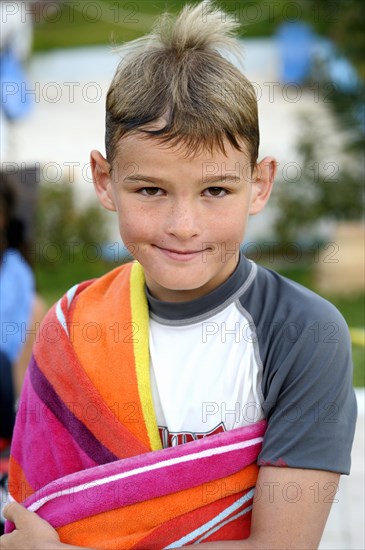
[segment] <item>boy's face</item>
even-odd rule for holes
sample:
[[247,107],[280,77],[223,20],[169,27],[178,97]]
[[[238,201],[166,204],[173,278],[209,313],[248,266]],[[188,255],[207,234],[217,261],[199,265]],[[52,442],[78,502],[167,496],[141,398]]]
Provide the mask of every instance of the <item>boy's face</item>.
[[264,159],[252,174],[248,155],[233,148],[227,141],[225,145],[227,156],[217,150],[213,155],[206,153],[198,154],[194,157],[184,158],[184,151],[167,148],[153,139],[130,134],[121,139],[111,173],[107,162],[100,153],[93,151],[91,157],[95,186],[100,201],[107,209],[117,211],[121,238],[133,255],[144,267],[147,285],[152,295],[163,301],[183,301],[195,299],[208,293],[225,281],[235,269],[238,261],[240,244],[243,239],[248,216],[261,210],[269,197],[275,171],[275,160],[270,158]]

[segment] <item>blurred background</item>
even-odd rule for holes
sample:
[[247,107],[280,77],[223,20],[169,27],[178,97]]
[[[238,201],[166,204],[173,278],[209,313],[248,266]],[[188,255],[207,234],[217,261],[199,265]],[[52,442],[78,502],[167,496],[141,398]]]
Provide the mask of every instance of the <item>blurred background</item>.
[[[340,309],[350,328],[353,345],[354,379],[363,420],[365,374],[364,263],[364,37],[365,3],[360,0],[260,0],[254,1],[230,0],[218,3],[241,23],[240,39],[245,53],[245,74],[254,83],[258,100],[261,137],[260,158],[270,153],[278,159],[279,168],[275,191],[270,205],[262,214],[251,219],[243,247],[247,256],[296,280],[326,297]],[[146,0],[120,1],[99,0],[95,1],[37,1],[1,2],[1,172],[11,176],[17,187],[17,217],[22,220],[37,291],[47,308],[76,282],[100,275],[130,257],[119,237],[116,220],[98,206],[94,197],[89,164],[89,153],[94,147],[104,152],[104,113],[106,92],[119,59],[116,46],[149,32],[157,16],[164,11],[177,12],[186,3],[182,0]],[[364,548],[363,517],[363,438],[356,441],[352,485],[344,485],[338,505],[334,507],[321,548]],[[346,508],[349,500],[357,502],[357,514]]]

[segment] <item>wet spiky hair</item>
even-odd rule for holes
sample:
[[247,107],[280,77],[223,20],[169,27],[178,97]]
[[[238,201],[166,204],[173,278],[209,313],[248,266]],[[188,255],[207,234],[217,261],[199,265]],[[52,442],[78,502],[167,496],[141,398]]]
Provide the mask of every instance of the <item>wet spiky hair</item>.
[[[232,16],[223,12],[208,0],[194,6],[186,5],[176,18],[166,13],[159,18],[151,34],[126,44],[122,48],[123,57],[118,67],[107,96],[106,115],[106,151],[108,160],[112,165],[120,138],[130,132],[141,132],[171,146],[181,146],[188,156],[202,150],[212,151],[217,148],[224,152],[224,141],[225,137],[237,150],[242,150],[239,141],[244,140],[252,167],[257,162],[259,135],[256,94],[252,85],[235,65],[224,57],[225,53],[235,58],[238,63],[242,63],[242,52],[234,34],[239,25]],[[153,123],[163,120],[163,127],[153,128]]]

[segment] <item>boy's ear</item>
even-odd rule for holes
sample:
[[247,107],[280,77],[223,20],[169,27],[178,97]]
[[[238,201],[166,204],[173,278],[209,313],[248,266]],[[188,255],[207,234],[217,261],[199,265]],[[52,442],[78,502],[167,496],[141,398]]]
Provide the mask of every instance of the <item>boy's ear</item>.
[[257,164],[254,170],[252,178],[252,189],[251,202],[249,212],[250,216],[259,213],[265,206],[270,196],[274,182],[275,177],[277,170],[277,162],[275,158],[270,156],[267,156]]
[[99,151],[93,150],[90,155],[90,160],[94,186],[97,195],[100,202],[107,210],[116,211],[114,200],[110,170],[110,166],[108,162]]

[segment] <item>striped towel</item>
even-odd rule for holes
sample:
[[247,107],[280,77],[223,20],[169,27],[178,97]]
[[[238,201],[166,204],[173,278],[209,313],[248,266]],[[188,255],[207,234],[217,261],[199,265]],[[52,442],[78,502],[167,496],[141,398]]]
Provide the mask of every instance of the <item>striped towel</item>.
[[[251,507],[258,469],[256,464],[266,425],[264,421],[172,448],[162,449],[153,407],[149,376],[148,309],[145,295],[143,270],[137,262],[119,267],[100,279],[75,286],[51,310],[43,322],[26,377],[18,412],[10,462],[9,490],[12,497],[54,525],[64,543],[108,549],[142,549],[173,548],[202,541],[243,539],[249,536]],[[14,527],[8,523],[7,533]]]

